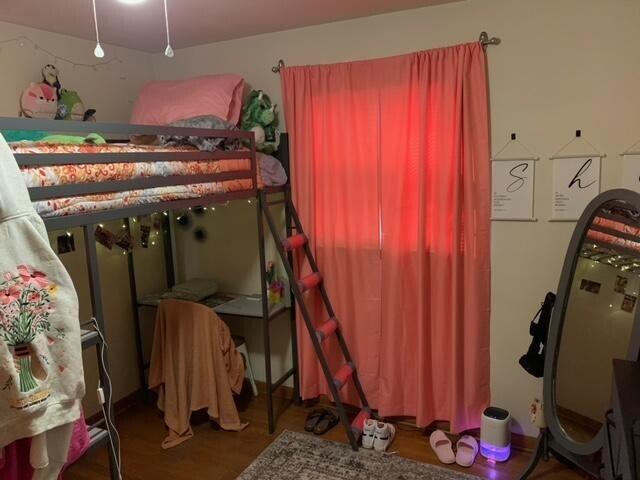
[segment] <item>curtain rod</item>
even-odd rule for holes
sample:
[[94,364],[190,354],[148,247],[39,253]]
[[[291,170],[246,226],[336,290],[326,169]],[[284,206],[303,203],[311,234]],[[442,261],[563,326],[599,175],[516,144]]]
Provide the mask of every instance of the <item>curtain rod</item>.
[[[497,37],[490,37],[486,31],[482,31],[479,37],[479,41],[483,46],[494,45],[498,45],[501,43],[501,39]],[[281,59],[279,59],[278,64],[272,67],[272,72],[278,74],[276,73],[280,73],[281,69],[285,67],[285,62]]]

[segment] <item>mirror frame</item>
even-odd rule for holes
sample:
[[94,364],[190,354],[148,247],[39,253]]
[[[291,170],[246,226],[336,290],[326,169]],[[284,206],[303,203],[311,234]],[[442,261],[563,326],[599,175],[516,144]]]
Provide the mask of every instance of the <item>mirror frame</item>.
[[[605,203],[618,200],[628,203],[634,207],[640,212],[640,193],[620,188],[603,192],[594,198],[587,206],[579,219],[575,228],[566,254],[558,287],[556,303],[552,313],[547,344],[547,353],[545,358],[543,391],[545,420],[554,440],[565,449],[572,453],[583,456],[594,454],[604,447],[604,426],[593,439],[586,443],[580,443],[574,440],[565,432],[556,413],[556,372],[566,311],[573,281],[575,268],[578,262],[580,249],[586,236],[587,229],[598,212]],[[634,317],[627,360],[640,361],[640,306],[638,306]],[[603,411],[603,425],[605,420]]]

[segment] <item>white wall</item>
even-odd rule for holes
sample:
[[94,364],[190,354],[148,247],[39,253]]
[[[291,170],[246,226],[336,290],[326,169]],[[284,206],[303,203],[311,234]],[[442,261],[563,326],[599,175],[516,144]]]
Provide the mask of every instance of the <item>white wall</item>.
[[[142,84],[152,76],[151,57],[141,52],[105,45],[106,60],[117,56],[123,62],[101,67],[96,71],[91,68],[74,67],[66,62],[57,62],[63,87],[78,91],[87,108],[96,108],[99,121],[128,122],[132,104]],[[116,246],[112,252],[98,244],[103,291],[107,337],[110,344],[111,364],[115,398],[119,399],[137,390],[139,386],[137,371],[132,303],[129,294],[127,259]],[[28,40],[21,48],[17,42],[0,45],[0,74],[2,86],[0,90],[0,116],[18,116],[20,94],[30,83],[41,81],[41,67],[55,60],[41,50],[35,50]],[[88,41],[0,22],[0,42],[20,36],[25,36],[53,53],[70,59],[77,63],[95,63],[100,61],[93,56],[94,43]],[[79,294],[81,305],[81,321],[87,321],[91,314],[82,230],[73,229],[77,251],[60,256],[70,273]],[[159,288],[164,278],[162,274],[163,262],[158,249],[135,254],[138,267],[139,289],[143,293]],[[95,351],[88,351],[84,354],[87,390],[84,405],[89,416],[99,410],[96,399],[97,373]],[[121,226],[121,222],[113,222],[106,226],[117,231]],[[51,232],[50,237],[55,248],[58,232]],[[140,275],[142,269],[153,274],[145,276]]]
[[379,57],[475,40],[482,29],[502,38],[502,44],[488,50],[491,103],[492,139],[495,151],[505,143],[510,132],[517,132],[520,139],[541,155],[536,186],[536,223],[494,222],[492,232],[492,381],[493,403],[511,410],[516,420],[516,430],[535,436],[536,432],[528,423],[528,410],[531,399],[541,394],[541,382],[529,377],[517,364],[518,357],[525,352],[529,342],[528,323],[547,290],[556,290],[562,262],[574,223],[548,223],[551,198],[551,165],[547,158],[570,139],[575,129],[582,129],[585,136],[610,156],[603,161],[603,190],[619,185],[620,169],[617,154],[640,137],[640,57],[636,54],[640,40],[640,4],[635,0],[604,1],[600,0],[468,0],[463,2],[271,34],[180,50],[172,60],[157,54],[153,60],[156,79],[182,78],[200,74],[231,72],[241,74],[255,87],[263,89],[281,104],[279,78],[270,71],[280,57],[289,65],[325,63]]

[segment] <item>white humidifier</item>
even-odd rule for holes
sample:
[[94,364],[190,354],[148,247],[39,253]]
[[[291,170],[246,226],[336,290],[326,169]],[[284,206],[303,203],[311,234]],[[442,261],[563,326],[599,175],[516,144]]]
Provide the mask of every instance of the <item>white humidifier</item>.
[[481,430],[480,453],[486,458],[498,462],[504,462],[509,458],[511,447],[511,432],[510,428],[511,420],[511,416],[509,412],[503,409],[495,407],[489,407],[483,412],[481,422]]

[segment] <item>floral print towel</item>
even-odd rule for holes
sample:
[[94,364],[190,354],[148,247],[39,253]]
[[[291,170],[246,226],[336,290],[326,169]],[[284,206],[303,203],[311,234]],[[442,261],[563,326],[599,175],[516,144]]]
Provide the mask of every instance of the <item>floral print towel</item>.
[[80,400],[85,395],[77,295],[70,277],[51,248],[46,230],[41,218],[35,212],[11,150],[0,135],[0,257],[0,448],[24,437],[32,437],[75,421],[80,416]]

